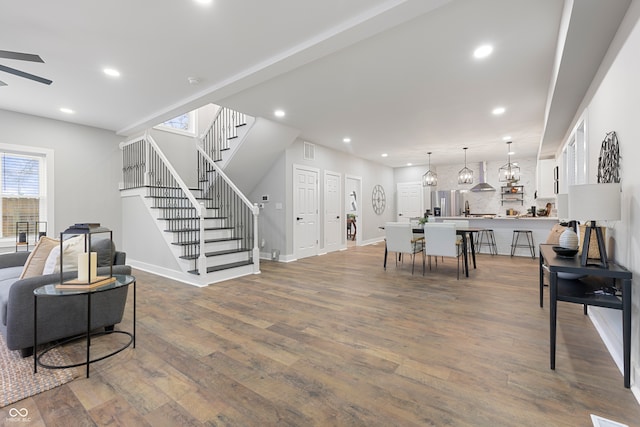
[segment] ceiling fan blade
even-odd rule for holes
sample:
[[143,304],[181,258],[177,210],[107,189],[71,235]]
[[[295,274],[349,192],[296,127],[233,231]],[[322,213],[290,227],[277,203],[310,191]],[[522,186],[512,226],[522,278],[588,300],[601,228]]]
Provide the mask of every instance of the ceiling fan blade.
[[12,59],[25,61],[36,62],[44,63],[44,62],[39,55],[8,51],[0,50],[0,58]]
[[4,71],[11,74],[21,77],[25,78],[41,83],[48,85],[52,84],[52,80],[47,79],[15,69],[1,65],[0,66],[0,71]]

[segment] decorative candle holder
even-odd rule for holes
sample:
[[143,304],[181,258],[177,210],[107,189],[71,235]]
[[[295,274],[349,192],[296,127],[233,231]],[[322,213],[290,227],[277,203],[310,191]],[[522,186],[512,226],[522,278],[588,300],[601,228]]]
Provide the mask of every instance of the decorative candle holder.
[[[79,223],[71,226],[60,234],[60,284],[56,286],[61,289],[80,289],[91,288],[107,284],[114,280],[112,263],[110,265],[109,276],[98,276],[97,271],[98,267],[97,262],[97,252],[91,251],[93,237],[99,234],[103,234],[108,233],[110,242],[112,242],[112,231],[106,227],[102,227],[96,223]],[[84,252],[78,254],[78,278],[65,281],[63,269],[64,263],[63,259],[64,255],[63,245],[66,237],[71,235],[84,235]],[[109,245],[111,249],[110,259],[113,259],[113,244]]]

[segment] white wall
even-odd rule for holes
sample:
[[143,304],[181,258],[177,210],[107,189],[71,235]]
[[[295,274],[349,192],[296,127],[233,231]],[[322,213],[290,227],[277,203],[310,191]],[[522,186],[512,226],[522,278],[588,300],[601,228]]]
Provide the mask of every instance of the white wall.
[[121,204],[118,187],[121,176],[121,153],[118,146],[122,139],[113,132],[4,110],[0,110],[0,143],[46,148],[54,151],[54,195],[54,211],[55,224],[49,224],[48,231],[49,236],[56,237],[70,225],[80,222],[97,222],[113,230],[115,244],[121,249]]
[[265,176],[264,175],[254,189],[248,196],[249,200],[254,203],[261,203],[261,195],[269,195],[269,202],[264,203],[264,208],[260,209],[260,213],[258,219],[258,242],[260,249],[261,257],[270,258],[273,250],[278,250],[282,254],[286,254],[286,228],[285,224],[286,212],[290,205],[286,204],[286,197],[285,154],[283,151],[280,156],[273,164]]
[[[613,131],[617,133],[620,145],[621,165],[620,171],[622,190],[622,220],[608,224],[607,237],[613,244],[613,259],[633,272],[632,333],[632,382],[636,397],[640,400],[640,287],[639,283],[640,271],[640,192],[640,173],[637,168],[637,161],[640,157],[640,129],[637,124],[640,113],[640,85],[637,80],[640,75],[640,24],[640,0],[633,0],[608,53],[581,107],[576,113],[576,119],[567,133],[573,126],[586,107],[587,116],[589,161],[588,172],[588,183],[597,183],[597,161],[601,144],[607,132]],[[595,321],[606,325],[618,319],[618,331],[601,330],[605,342],[620,343],[620,339],[614,335],[620,334],[620,312],[603,309],[590,310]]]

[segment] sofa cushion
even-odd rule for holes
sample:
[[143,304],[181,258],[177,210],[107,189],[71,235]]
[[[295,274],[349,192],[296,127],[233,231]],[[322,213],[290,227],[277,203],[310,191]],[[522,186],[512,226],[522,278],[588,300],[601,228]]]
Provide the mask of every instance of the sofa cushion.
[[112,265],[114,261],[113,257],[114,257],[116,249],[111,239],[105,238],[92,241],[91,248],[91,252],[97,252],[97,267],[104,267]]
[[[84,252],[84,247],[85,235],[78,235],[65,240],[62,244],[63,258],[63,271],[78,271],[78,255]],[[60,272],[60,245],[59,245],[52,249],[46,261],[42,274],[44,275]]]
[[59,241],[46,236],[42,236],[27,259],[19,279],[42,275],[43,270],[47,259],[52,249],[59,246]]
[[5,281],[3,280],[10,279],[17,280],[20,276],[23,270],[23,266],[15,266],[17,267],[12,267],[0,268],[0,282]]

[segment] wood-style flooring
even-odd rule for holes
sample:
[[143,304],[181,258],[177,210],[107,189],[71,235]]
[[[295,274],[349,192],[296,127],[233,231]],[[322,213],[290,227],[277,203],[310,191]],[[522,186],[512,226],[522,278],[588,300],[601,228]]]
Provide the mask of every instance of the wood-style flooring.
[[[456,260],[447,258],[422,277],[420,264],[412,276],[410,262],[396,266],[391,257],[386,272],[382,267],[384,245],[377,244],[287,263],[261,262],[261,274],[197,288],[136,270],[138,297],[137,347],[92,365],[90,379],[80,376],[70,383],[0,410],[0,424],[8,420],[10,407],[27,408],[31,426],[536,426],[591,426],[591,412],[633,426],[640,426],[640,406],[630,390],[624,388],[622,375],[580,305],[559,303],[557,370],[549,370],[549,312],[538,305],[538,259],[481,255],[469,278],[456,279]],[[83,347],[75,343],[64,350],[75,356],[82,355]],[[93,341],[97,352],[112,337]],[[130,329],[130,305],[125,320],[118,328]]]

